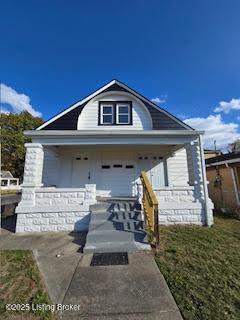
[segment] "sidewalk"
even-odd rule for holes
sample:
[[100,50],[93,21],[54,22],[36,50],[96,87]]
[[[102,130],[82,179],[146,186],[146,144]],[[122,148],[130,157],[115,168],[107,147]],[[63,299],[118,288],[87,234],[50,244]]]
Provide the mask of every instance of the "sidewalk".
[[80,311],[67,311],[62,314],[62,319],[97,319],[101,320],[106,319],[115,319],[172,320],[181,320],[182,318],[174,300],[166,283],[157,266],[151,253],[141,252],[128,254],[129,264],[125,265],[99,266],[88,266],[93,255],[84,255],[80,261],[72,279],[70,286],[63,301],[63,304],[80,305]]
[[0,249],[29,249],[33,251],[51,299],[53,303],[57,303],[79,305],[79,311],[67,311],[60,314],[60,318],[65,320],[76,319],[92,319],[107,320],[111,319],[162,320],[181,320],[182,318],[168,287],[155,262],[151,252],[140,252],[128,254],[129,263],[124,265],[90,266],[92,258],[92,254],[83,254],[81,253],[85,240],[86,234],[82,233],[48,233],[20,235],[11,233],[7,231],[2,231],[0,235]]
[[16,234],[3,229],[1,229],[0,236],[0,250],[13,250],[17,249],[22,250],[32,250],[50,297],[54,304],[62,303],[63,299],[71,281],[73,275],[81,257],[82,257],[82,249],[85,243],[86,233],[72,233],[62,232],[54,233],[50,232],[42,233]]

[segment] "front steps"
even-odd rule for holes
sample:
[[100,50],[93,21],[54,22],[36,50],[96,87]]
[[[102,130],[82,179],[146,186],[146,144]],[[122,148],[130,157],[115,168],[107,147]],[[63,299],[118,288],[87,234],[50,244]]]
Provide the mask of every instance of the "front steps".
[[140,205],[136,201],[109,199],[105,202],[100,202],[90,207],[91,213],[91,218],[89,226],[89,231],[87,237],[86,244],[84,248],[84,253],[101,252],[132,252],[140,250],[150,250],[151,248],[147,240],[146,234],[143,228],[143,223],[141,215]]

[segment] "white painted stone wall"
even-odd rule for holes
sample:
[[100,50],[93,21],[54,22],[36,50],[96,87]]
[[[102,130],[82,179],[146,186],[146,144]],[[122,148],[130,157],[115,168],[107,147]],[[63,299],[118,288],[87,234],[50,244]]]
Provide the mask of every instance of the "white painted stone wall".
[[197,200],[194,195],[194,187],[188,187],[184,188],[167,188],[159,190],[154,190],[158,200],[159,204],[159,223],[168,225],[171,224],[196,224],[203,225],[206,223],[204,207],[203,208],[202,203]]
[[16,233],[36,232],[59,231],[83,231],[88,229],[89,222],[89,218],[90,214],[89,211],[82,211],[78,211],[68,212],[42,212],[26,213],[18,214],[17,218]]
[[77,190],[69,190],[59,189],[59,191],[52,189],[54,190],[47,190],[47,188],[44,190],[36,190],[35,193],[35,205],[38,206],[43,206],[47,205],[49,206],[62,205],[66,205],[79,204],[79,205],[83,204],[85,196],[85,190],[80,191],[76,189]]
[[44,154],[42,145],[38,143],[26,143],[25,146],[27,148],[26,152],[25,161],[24,172],[23,187],[40,187],[42,184],[42,174],[43,164]]
[[[198,224],[203,225],[207,224],[209,225],[213,224],[213,204],[208,195],[204,190],[204,185],[207,181],[204,181],[204,173],[202,169],[201,148],[200,144],[198,140],[195,140],[185,146],[184,156],[188,161],[184,163],[187,165],[186,170],[189,176],[189,182],[188,180],[189,187],[171,187],[180,183],[181,179],[179,179],[177,183],[170,183],[168,188],[154,190],[159,202],[159,224]],[[175,180],[178,175],[180,177],[182,173],[176,164],[175,175]],[[171,174],[174,170],[170,168],[170,181],[172,181]],[[183,158],[183,151],[181,155],[178,151],[178,157]],[[183,178],[183,184],[187,183]],[[178,170],[180,174],[177,174]]]
[[23,190],[22,199],[16,209],[17,216],[16,233],[52,231],[78,231],[87,230],[88,228],[90,212],[89,205],[96,203],[96,185],[86,185],[85,188],[79,189],[69,189],[47,188],[24,188]]

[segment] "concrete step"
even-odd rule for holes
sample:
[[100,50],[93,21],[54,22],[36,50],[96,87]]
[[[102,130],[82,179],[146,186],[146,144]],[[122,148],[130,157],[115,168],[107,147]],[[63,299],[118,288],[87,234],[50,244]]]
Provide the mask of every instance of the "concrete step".
[[142,220],[142,216],[141,212],[127,211],[110,212],[106,212],[100,211],[98,212],[92,212],[91,215],[91,221],[103,220],[116,221],[120,221],[137,220],[141,221]]
[[99,230],[106,231],[110,230],[125,231],[129,231],[136,232],[143,231],[143,221],[136,221],[132,220],[124,221],[112,221],[106,220],[102,219],[104,220],[92,220],[89,226],[89,232],[93,230]]
[[108,212],[117,211],[128,211],[141,210],[141,206],[139,203],[133,202],[128,202],[122,201],[124,202],[103,202],[95,204],[89,207],[92,212],[105,211],[110,211]]
[[123,242],[111,242],[87,243],[84,248],[84,253],[90,253],[99,252],[97,253],[106,252],[134,252],[140,250],[151,250],[151,249],[150,245],[146,242],[147,243],[140,243],[135,241],[127,242],[121,241]]
[[141,210],[141,206],[135,201],[123,199],[122,201],[118,201],[114,202],[112,198],[110,201],[98,203],[90,207],[91,213],[91,218],[85,246],[84,252],[118,252],[122,251],[133,252],[139,250],[151,250],[147,240],[147,236],[143,228],[143,224]]
[[90,211],[94,212],[95,211],[106,211],[110,208],[110,204],[108,203],[99,203],[99,202],[95,204],[90,206]]
[[137,197],[98,197],[97,195],[97,201],[100,202],[137,202]]
[[126,242],[131,241],[129,242],[145,237],[145,233],[143,231],[133,232],[126,231],[110,230],[102,230],[94,229],[96,230],[89,231],[87,235],[87,242],[95,243],[102,242],[117,242],[122,241]]

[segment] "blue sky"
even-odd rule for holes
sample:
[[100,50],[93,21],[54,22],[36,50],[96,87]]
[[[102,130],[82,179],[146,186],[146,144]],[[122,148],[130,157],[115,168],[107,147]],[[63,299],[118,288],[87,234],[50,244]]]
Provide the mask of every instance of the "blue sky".
[[167,0],[95,1],[56,0],[46,1],[11,1],[1,1],[1,41],[0,60],[2,109],[16,112],[25,109],[40,112],[45,120],[112,79],[117,78],[150,99],[159,98],[159,104],[175,115],[185,120],[197,128],[206,130],[205,146],[211,147],[215,138],[219,147],[225,148],[228,143],[240,136],[240,21],[239,17],[240,1],[236,0],[180,1]]

